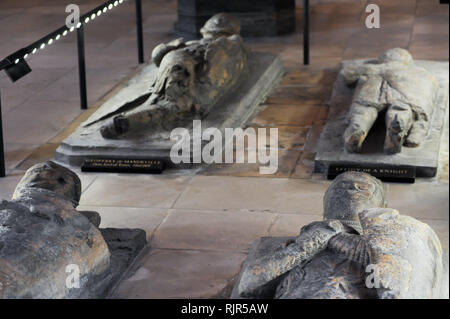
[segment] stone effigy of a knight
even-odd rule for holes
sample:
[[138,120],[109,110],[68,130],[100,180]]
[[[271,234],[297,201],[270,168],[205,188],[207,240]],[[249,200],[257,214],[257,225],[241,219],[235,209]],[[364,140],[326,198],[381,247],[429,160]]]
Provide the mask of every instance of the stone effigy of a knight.
[[159,45],[152,51],[152,61],[158,67],[157,74],[152,84],[149,93],[138,98],[145,102],[140,101],[137,106],[132,103],[124,106],[102,118],[101,135],[106,139],[117,139],[124,138],[130,133],[148,129],[162,129],[166,130],[181,126],[189,120],[203,118],[216,104],[219,100],[235,86],[247,66],[248,52],[240,35],[240,24],[237,19],[226,14],[218,14],[207,21],[201,31],[203,38],[199,40],[185,42],[182,38],[177,39],[168,43]]

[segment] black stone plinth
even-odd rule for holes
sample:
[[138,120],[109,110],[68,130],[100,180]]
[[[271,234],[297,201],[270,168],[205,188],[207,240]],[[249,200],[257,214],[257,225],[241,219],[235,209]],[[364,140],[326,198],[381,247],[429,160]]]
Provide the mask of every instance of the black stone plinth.
[[191,0],[178,0],[178,20],[175,26],[176,33],[186,39],[200,38],[200,30],[204,23],[215,14],[223,12],[232,14],[236,16],[240,19],[242,28],[240,33],[245,37],[274,36],[290,33],[295,31],[295,0]]

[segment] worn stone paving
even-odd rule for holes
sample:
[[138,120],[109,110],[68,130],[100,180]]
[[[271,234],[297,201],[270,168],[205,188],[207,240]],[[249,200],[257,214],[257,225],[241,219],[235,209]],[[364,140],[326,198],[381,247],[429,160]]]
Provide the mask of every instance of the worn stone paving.
[[[102,216],[102,227],[125,227],[146,229],[151,251],[141,262],[141,267],[118,288],[115,298],[213,298],[226,296],[253,241],[262,236],[295,236],[303,225],[321,219],[322,198],[329,182],[312,174],[314,147],[327,115],[327,103],[339,62],[343,59],[376,57],[388,48],[400,46],[410,50],[415,59],[449,60],[448,6],[439,5],[439,0],[313,0],[311,4],[311,66],[302,66],[301,5],[297,9],[297,33],[288,36],[246,40],[253,50],[274,52],[281,56],[287,71],[284,80],[265,102],[265,109],[248,125],[252,127],[279,127],[279,171],[273,176],[260,176],[258,166],[238,164],[195,170],[167,171],[161,176],[81,173],[83,192],[80,209],[97,210]],[[8,176],[0,181],[0,198],[9,198],[24,171],[34,163],[52,158],[58,144],[98,107],[112,89],[137,70],[136,60],[133,6],[131,2],[108,18],[86,27],[90,110],[80,113],[78,103],[75,39],[70,37],[29,60],[34,73],[12,85],[0,74],[2,95]],[[439,179],[419,180],[414,185],[386,183],[389,206],[428,223],[438,234],[445,248],[449,247],[448,127],[447,123]],[[32,41],[58,25],[64,17],[64,6],[58,0],[2,0],[0,14],[0,30],[8,30],[0,34],[0,56],[5,55]],[[176,16],[176,1],[144,0],[146,59],[156,44],[175,37],[172,31]],[[366,29],[364,25],[364,10],[367,3],[378,3],[381,7],[381,30]],[[82,10],[87,10],[102,1],[84,0]],[[17,36],[6,42],[6,33]]]

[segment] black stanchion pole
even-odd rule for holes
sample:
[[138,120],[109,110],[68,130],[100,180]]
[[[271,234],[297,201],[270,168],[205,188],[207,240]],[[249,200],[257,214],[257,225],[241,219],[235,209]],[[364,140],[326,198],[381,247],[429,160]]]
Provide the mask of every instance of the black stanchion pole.
[[310,61],[310,49],[309,28],[309,0],[304,0],[304,17],[303,38],[303,43],[304,61],[304,65],[309,65]]
[[87,109],[87,99],[86,76],[85,54],[84,37],[84,29],[82,24],[77,30],[77,35],[78,57],[79,78],[80,96],[80,103],[83,110]]
[[0,93],[0,178],[6,176],[5,164],[5,160],[3,138],[2,118],[2,114],[1,97],[1,91]]
[[143,37],[142,16],[142,4],[141,0],[135,0],[136,10],[136,21],[137,29],[138,59],[139,64],[145,63],[144,62],[144,56]]

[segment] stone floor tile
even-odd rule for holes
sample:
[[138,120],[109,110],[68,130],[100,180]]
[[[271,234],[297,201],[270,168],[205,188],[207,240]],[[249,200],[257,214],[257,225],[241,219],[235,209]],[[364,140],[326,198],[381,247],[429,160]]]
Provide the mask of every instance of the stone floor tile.
[[274,222],[269,231],[269,236],[280,237],[298,236],[302,227],[311,223],[311,222],[318,221],[322,220],[321,216],[317,215],[311,215],[303,214],[299,215],[287,214],[277,214]]
[[10,200],[18,183],[22,177],[22,174],[15,173],[13,174],[9,174],[5,177],[4,178],[0,178],[0,201],[3,200]]
[[226,288],[230,286],[232,280],[238,273],[242,264],[247,254],[227,252],[188,251],[184,250],[162,250],[156,249],[144,260],[143,264],[134,275],[124,281],[116,291],[115,298],[143,299],[176,298],[213,298],[221,295]]
[[275,97],[269,99],[270,103],[252,122],[252,124],[260,126],[265,126],[269,125],[274,126],[304,126],[316,124],[315,121],[320,121],[323,117],[323,113],[327,111],[327,107],[322,105],[310,104],[299,105],[293,104],[275,104],[273,101],[277,98]]
[[326,181],[318,180],[320,181],[310,180],[310,181],[302,179],[289,179],[287,183],[278,192],[279,202],[277,211],[282,213],[299,214],[316,215],[316,214],[321,216],[323,212],[323,197],[327,188],[330,184],[330,181]]
[[33,144],[41,144],[54,136],[76,116],[81,113],[80,107],[76,104],[69,102],[59,100],[46,100],[46,101],[35,99],[31,105],[27,103],[19,106],[10,111],[5,117],[4,122],[4,140],[8,143]]
[[[76,209],[80,211],[85,210],[98,212],[101,216],[101,221],[100,228],[128,228],[133,229],[135,228],[142,229],[146,232],[147,240],[150,241],[153,234],[156,229],[161,223],[167,215],[167,209],[138,208],[122,207],[110,207],[88,206],[78,206]],[[149,246],[153,246],[153,243],[149,242]]]
[[53,159],[56,149],[59,145],[46,143],[33,150],[33,152],[24,158],[16,168],[20,170],[26,170],[30,168],[32,166],[39,163],[49,160]]
[[270,210],[275,211],[279,206],[279,194],[282,190],[283,186],[287,183],[287,179],[275,178],[267,178],[208,176],[195,176],[185,191],[176,202],[175,208],[180,209],[225,210],[223,209],[236,210],[244,209],[255,210]]
[[311,178],[314,171],[314,163],[315,153],[312,153],[308,151],[304,151],[297,162],[293,172],[291,176],[291,178],[307,179]]
[[31,144],[24,144],[8,143],[4,145],[5,157],[5,164],[6,168],[11,169],[15,168],[23,161],[30,156],[38,146]]
[[[217,164],[205,165],[200,173],[201,175],[214,176],[227,176],[250,177],[277,178],[286,178],[290,177],[294,170],[297,162],[301,154],[301,151],[292,151],[278,150],[278,162],[277,171],[273,174],[266,174],[260,170],[263,168],[268,166],[260,164],[257,159],[257,163],[248,163],[248,152],[252,153],[257,157],[257,151],[253,150],[247,150],[243,157],[246,163],[222,164]],[[276,151],[272,149],[271,152]]]
[[449,217],[449,184],[439,184],[431,182],[421,182],[419,181],[414,184],[388,184],[387,193],[388,207],[396,209],[402,214],[411,216],[416,218],[433,219],[443,219],[448,221]]
[[161,175],[160,176],[152,175],[122,174],[101,174],[94,182],[83,195],[81,202],[82,205],[97,206],[139,207],[151,207],[170,208],[175,202],[186,187],[190,177],[188,176],[177,176],[177,177]]
[[297,214],[321,214],[322,210],[322,197],[329,183],[320,181],[309,182],[295,179],[271,178],[231,177],[201,176],[196,176],[176,203],[175,208],[192,209],[218,210],[227,209],[232,210],[241,209],[258,210],[262,211],[266,210]]
[[185,249],[227,251],[238,251],[243,252],[248,250],[254,240],[266,235],[274,217],[274,214],[261,212],[239,211],[212,211],[184,210],[176,209],[169,212],[168,216],[156,231],[151,247],[158,248]]

